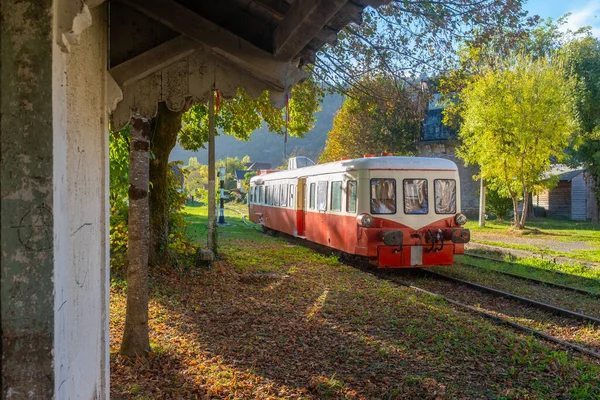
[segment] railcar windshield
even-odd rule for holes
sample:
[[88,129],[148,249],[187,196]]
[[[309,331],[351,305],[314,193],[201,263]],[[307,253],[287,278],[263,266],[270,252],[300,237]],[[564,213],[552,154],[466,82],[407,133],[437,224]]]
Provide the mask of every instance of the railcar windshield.
[[435,204],[435,209],[436,213],[441,214],[452,214],[456,213],[456,181],[452,179],[436,179],[434,182]]
[[371,179],[371,213],[376,214],[396,214],[396,183],[395,179],[376,178],[378,179]]
[[406,214],[428,214],[428,195],[427,180],[423,179],[404,179],[404,210]]

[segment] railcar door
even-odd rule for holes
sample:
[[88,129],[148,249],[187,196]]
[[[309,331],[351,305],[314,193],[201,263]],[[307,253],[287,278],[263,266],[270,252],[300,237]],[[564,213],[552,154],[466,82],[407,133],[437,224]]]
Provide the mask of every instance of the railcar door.
[[306,177],[298,178],[297,186],[296,207],[296,235],[304,237],[305,233],[305,207],[306,201],[305,197],[306,193]]

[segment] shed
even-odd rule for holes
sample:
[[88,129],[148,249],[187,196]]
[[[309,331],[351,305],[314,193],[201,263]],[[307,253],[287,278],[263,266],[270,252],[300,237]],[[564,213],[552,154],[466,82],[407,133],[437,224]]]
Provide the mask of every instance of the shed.
[[251,170],[236,170],[235,173],[236,184],[236,188],[240,190],[241,194],[245,192],[243,185],[243,181],[245,180],[245,175],[249,172],[254,172]]
[[551,217],[564,218],[574,220],[586,220],[587,198],[588,186],[585,177],[585,169],[577,169],[563,172],[558,174],[559,182],[557,186],[551,190],[547,190],[535,196],[534,197],[534,205],[544,209],[546,216]]

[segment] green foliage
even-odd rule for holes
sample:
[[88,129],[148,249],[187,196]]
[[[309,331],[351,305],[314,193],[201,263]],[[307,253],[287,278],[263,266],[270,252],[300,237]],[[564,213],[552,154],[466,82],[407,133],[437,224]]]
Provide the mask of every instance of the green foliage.
[[[589,36],[580,40],[574,41],[564,46],[561,53],[565,60],[569,73],[577,79],[578,83],[576,94],[576,103],[581,122],[582,134],[575,143],[580,145],[578,150],[573,150],[572,164],[576,165],[583,163],[594,178],[595,182],[600,182],[600,39]],[[596,185],[596,196],[600,200],[600,185]]]
[[526,199],[535,188],[544,185],[542,174],[550,169],[551,157],[559,161],[564,158],[563,150],[568,144],[571,136],[578,128],[573,94],[575,87],[575,81],[566,77],[565,70],[557,61],[544,58],[536,60],[526,56],[519,56],[511,59],[504,69],[488,69],[474,79],[460,95],[462,106],[461,115],[463,122],[459,132],[462,143],[456,154],[470,164],[480,165],[480,177],[488,181],[491,187],[508,191],[513,201],[516,228],[523,228],[526,217],[526,212],[518,220],[517,199]]
[[110,216],[110,254],[111,270],[114,272],[121,271],[127,262],[128,228],[128,204],[127,200],[129,183],[128,181],[129,163],[129,141],[130,135],[129,125],[119,132],[113,132],[109,137],[110,182],[110,189],[109,202],[111,211]]
[[252,178],[253,177],[257,175],[257,172],[255,171],[249,171],[251,172],[247,172],[244,176],[244,179],[243,186],[246,193],[248,192],[250,185],[250,181]]
[[583,37],[590,36],[589,26],[573,32],[566,27],[567,21],[566,15],[554,21],[549,18],[544,20],[532,19],[524,26],[520,26],[516,29],[507,29],[501,30],[491,35],[483,32],[477,32],[475,36],[461,43],[458,47],[458,67],[440,76],[437,88],[445,97],[447,107],[444,111],[444,124],[459,129],[462,103],[450,101],[456,98],[456,94],[465,89],[475,78],[489,69],[495,70],[506,68],[505,60],[513,58],[513,54],[522,54],[526,55],[534,60],[545,57],[553,57],[560,51],[562,46]]
[[[241,140],[249,140],[251,133],[260,128],[264,121],[270,131],[282,135],[286,132],[285,110],[280,110],[272,106],[269,92],[265,91],[254,100],[242,89],[238,89],[236,97],[229,100],[222,100],[215,119],[216,131],[233,136]],[[288,135],[302,137],[313,127],[316,120],[314,115],[319,109],[320,102],[323,97],[323,91],[311,77],[292,88],[289,103],[290,120],[287,127]],[[184,149],[196,151],[204,147],[208,140],[208,106],[204,104],[195,104],[182,117],[182,128],[179,138],[179,143]]]
[[425,99],[420,92],[408,87],[398,86],[390,77],[372,77],[363,79],[362,86],[368,87],[370,91],[379,93],[379,97],[375,98],[363,90],[357,89],[352,91],[335,117],[332,129],[329,133],[325,148],[320,157],[320,162],[327,162],[344,157],[355,158],[361,157],[365,154],[379,154],[383,152],[391,152],[402,155],[412,155],[417,154],[415,144],[419,137],[420,127],[424,109]]
[[189,261],[190,256],[194,254],[195,250],[189,241],[186,234],[186,229],[188,224],[184,217],[184,212],[187,195],[186,191],[180,189],[180,181],[173,170],[173,166],[176,165],[184,175],[184,180],[189,172],[182,168],[183,163],[179,161],[169,162],[168,177],[168,194],[169,216],[169,237],[168,246],[169,250],[168,254],[173,264],[182,261],[184,262]]
[[[110,185],[110,194],[109,198],[111,210],[110,219],[110,243],[111,273],[122,276],[126,268],[127,264],[128,229],[128,192],[129,184],[128,180],[129,162],[129,126],[118,132],[112,132],[109,139]],[[183,218],[182,210],[185,205],[186,193],[180,190],[180,181],[170,167],[168,173],[168,195],[170,232],[169,245],[170,255],[176,263],[184,254],[189,255],[192,249],[185,235],[185,229],[187,224]],[[184,178],[187,178],[187,171],[183,170]],[[175,162],[170,165],[180,163]]]
[[497,219],[501,221],[507,218],[513,206],[512,199],[508,196],[502,193],[496,188],[486,187],[486,207],[491,213],[495,215]]

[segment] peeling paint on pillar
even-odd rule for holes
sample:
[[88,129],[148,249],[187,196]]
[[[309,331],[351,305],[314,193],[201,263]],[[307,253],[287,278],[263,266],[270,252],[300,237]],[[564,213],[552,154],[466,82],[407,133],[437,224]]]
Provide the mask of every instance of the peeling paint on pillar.
[[52,362],[54,305],[53,286],[53,114],[52,106],[53,36],[52,1],[29,1],[3,0],[0,18],[0,100],[1,162],[0,168],[1,188],[1,254],[2,390],[2,398],[52,398],[54,389],[53,367]]

